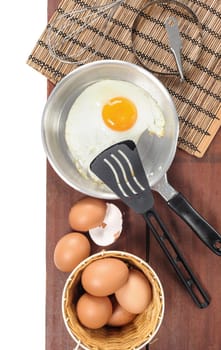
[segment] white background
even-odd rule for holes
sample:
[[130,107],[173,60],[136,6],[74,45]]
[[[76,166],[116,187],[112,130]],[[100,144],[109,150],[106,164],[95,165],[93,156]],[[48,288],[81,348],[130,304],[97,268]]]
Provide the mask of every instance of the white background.
[[1,189],[0,193],[1,205],[0,210],[1,214],[0,269],[0,316],[1,328],[0,349],[44,350],[45,346],[45,230],[46,161],[41,139],[41,116],[47,96],[46,87],[46,78],[25,63],[47,23],[47,0],[30,1],[32,0],[20,0],[21,1],[1,2],[1,51],[0,56],[1,64],[0,68],[1,104],[1,133],[0,138],[1,160]]

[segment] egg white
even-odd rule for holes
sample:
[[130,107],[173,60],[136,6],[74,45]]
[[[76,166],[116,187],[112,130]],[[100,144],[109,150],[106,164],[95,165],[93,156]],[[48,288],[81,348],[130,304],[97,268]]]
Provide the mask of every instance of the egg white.
[[[136,143],[144,130],[147,129],[151,132],[163,137],[165,121],[162,111],[156,101],[143,89],[129,82],[116,80],[103,80],[95,83],[86,88],[77,98],[74,102],[68,114],[65,127],[65,139],[76,166],[81,174],[85,177],[93,177],[90,171],[90,164],[95,157],[104,150],[114,144],[126,140],[131,140]],[[108,101],[115,97],[124,97],[133,102],[137,109],[137,119],[134,125],[129,129],[125,131],[114,131],[106,126],[102,118],[102,111],[103,107]]]

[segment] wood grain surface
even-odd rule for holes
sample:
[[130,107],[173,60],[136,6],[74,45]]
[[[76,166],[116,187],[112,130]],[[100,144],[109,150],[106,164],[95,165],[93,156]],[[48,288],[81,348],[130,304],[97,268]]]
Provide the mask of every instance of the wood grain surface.
[[[177,217],[158,194],[154,194],[156,209],[167,226],[171,231],[180,249],[207,291],[211,298],[211,304],[205,309],[197,308],[179,281],[155,240],[150,234],[150,242],[147,242],[149,236],[143,219],[119,202],[118,203],[124,215],[124,227],[122,236],[115,244],[111,245],[111,249],[125,250],[148,260],[159,276],[164,288],[166,300],[165,316],[161,327],[153,343],[149,345],[149,350],[221,350],[221,344],[221,258],[213,253],[199,240],[182,220]],[[53,264],[53,252],[57,241],[64,234],[70,232],[68,221],[68,214],[71,207],[83,195],[66,185],[56,174],[47,162],[47,194],[46,251],[47,286],[46,295],[46,350],[59,350],[63,349],[70,350],[74,349],[74,344],[63,323],[61,308],[61,295],[67,274],[58,271]],[[170,183],[176,190],[181,192],[191,203],[208,221],[217,231],[221,232],[221,133],[218,132],[204,157],[199,159],[189,155],[181,150],[177,150],[175,158],[168,172],[168,179]],[[48,18],[52,14],[58,3],[56,0],[48,0]],[[48,95],[53,87],[49,82],[48,87]],[[93,252],[100,251],[99,247],[93,246]]]

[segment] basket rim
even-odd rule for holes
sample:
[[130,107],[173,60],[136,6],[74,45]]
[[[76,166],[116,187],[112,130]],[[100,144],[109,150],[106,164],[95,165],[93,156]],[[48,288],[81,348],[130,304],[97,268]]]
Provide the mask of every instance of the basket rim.
[[72,276],[83,266],[87,264],[91,259],[110,257],[114,257],[115,254],[120,255],[126,258],[131,258],[135,260],[143,265],[150,270],[158,284],[161,292],[161,297],[162,301],[161,310],[159,321],[154,331],[147,339],[147,340],[137,347],[133,348],[133,350],[140,350],[152,340],[157,333],[162,323],[164,317],[165,309],[165,296],[163,287],[161,282],[157,274],[153,268],[144,260],[138,256],[134,254],[125,251],[111,250],[102,250],[101,252],[95,253],[83,260],[72,270],[66,280],[63,288],[61,304],[63,321],[67,330],[71,337],[82,349],[87,350],[91,349],[85,346],[77,336],[70,330],[67,319],[65,315],[65,293],[70,281],[72,280]]

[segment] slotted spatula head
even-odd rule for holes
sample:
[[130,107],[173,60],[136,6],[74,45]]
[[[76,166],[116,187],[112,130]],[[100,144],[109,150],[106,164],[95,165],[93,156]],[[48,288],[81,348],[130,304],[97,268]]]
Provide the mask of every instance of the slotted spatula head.
[[138,213],[144,213],[152,209],[154,202],[152,193],[141,161],[135,144],[133,141],[128,140],[113,145],[102,152],[91,162],[90,167],[93,172],[120,198],[131,208]]

